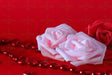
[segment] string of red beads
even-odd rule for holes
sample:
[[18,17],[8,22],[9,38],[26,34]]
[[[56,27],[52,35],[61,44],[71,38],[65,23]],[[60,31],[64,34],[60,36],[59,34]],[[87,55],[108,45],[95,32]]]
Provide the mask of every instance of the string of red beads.
[[[62,65],[55,63],[49,63],[49,61],[47,60],[43,60],[31,61],[27,60],[27,58],[22,57],[24,56],[16,57],[12,54],[9,52],[3,51],[5,50],[0,50],[0,53],[8,56],[15,62],[21,65],[29,65],[33,67],[49,68],[55,69],[59,69],[65,71],[70,71],[71,72],[80,74],[85,75],[112,75],[112,72],[108,72],[104,73],[100,72],[92,72],[88,70],[78,70],[74,67],[70,67],[69,65]],[[6,40],[1,40],[0,42],[0,46],[4,45],[9,44],[12,46],[17,47],[15,46],[21,47],[27,49],[32,49],[39,53],[41,52],[36,48],[36,46],[32,44],[34,43],[28,43],[24,44],[17,39],[14,40],[10,40],[12,41]],[[34,73],[30,72],[27,72],[27,71],[22,74],[24,75],[31,75]]]

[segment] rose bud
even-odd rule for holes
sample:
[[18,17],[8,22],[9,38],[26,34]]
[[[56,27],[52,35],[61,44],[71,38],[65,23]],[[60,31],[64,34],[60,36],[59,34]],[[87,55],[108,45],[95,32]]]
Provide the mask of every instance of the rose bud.
[[66,41],[68,35],[71,34],[75,34],[76,32],[76,31],[66,24],[62,24],[56,27],[47,28],[44,34],[40,35],[36,37],[38,45],[38,48],[41,52],[43,56],[49,57],[55,59],[64,61],[62,60],[64,60],[62,56],[56,51],[56,47],[58,47],[60,43],[64,42],[65,41]]
[[59,48],[56,48],[56,51],[67,61],[71,61],[69,62],[75,66],[77,66],[87,64],[102,64],[103,62],[104,54],[105,56],[106,46],[102,43],[101,43],[93,38],[82,32],[78,32],[80,33],[76,33],[74,36],[73,34],[69,35],[68,36],[66,41],[60,44],[59,43]]

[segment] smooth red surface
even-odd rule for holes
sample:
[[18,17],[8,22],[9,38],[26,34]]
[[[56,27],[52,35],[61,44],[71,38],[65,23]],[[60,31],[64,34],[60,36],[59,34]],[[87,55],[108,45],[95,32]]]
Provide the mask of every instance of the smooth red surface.
[[[45,29],[48,27],[53,27],[58,25],[62,23],[65,23],[69,25],[78,31],[82,31],[86,32],[87,30],[87,25],[90,24],[96,20],[102,20],[111,21],[112,23],[112,0],[0,0],[0,38],[6,38],[11,39],[18,38],[21,40],[25,41],[29,41],[29,40],[36,43],[36,39],[35,39],[37,35],[44,33]],[[57,70],[51,70],[39,68],[33,68],[25,66],[21,66],[15,63],[13,63],[13,61],[6,56],[0,54],[0,62],[4,62],[1,64],[0,65],[0,75],[22,75],[23,72],[27,70],[37,72],[37,75],[75,75],[75,74],[68,72]],[[30,52],[29,53],[30,55]],[[24,56],[24,53],[23,54]]]

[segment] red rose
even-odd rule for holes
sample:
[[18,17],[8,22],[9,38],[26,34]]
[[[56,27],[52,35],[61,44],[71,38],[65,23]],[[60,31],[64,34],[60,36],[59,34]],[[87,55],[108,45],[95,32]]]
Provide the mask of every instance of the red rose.
[[112,46],[112,23],[105,23],[101,21],[96,21],[92,24],[90,25],[88,25],[88,34],[93,37],[97,40],[103,43],[108,46],[108,48]]

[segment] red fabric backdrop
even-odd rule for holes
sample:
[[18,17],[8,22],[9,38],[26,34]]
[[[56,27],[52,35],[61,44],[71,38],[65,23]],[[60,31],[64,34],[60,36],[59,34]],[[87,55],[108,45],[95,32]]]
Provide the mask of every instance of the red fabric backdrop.
[[[0,38],[6,38],[11,39],[18,38],[23,41],[25,41],[29,40],[33,42],[37,42],[36,41],[35,37],[40,34],[44,33],[45,29],[48,27],[53,27],[58,25],[62,23],[65,23],[69,25],[78,31],[83,31],[85,32],[87,28],[87,25],[92,23],[93,21],[98,20],[103,20],[112,21],[112,0],[0,0]],[[21,66],[15,63],[10,59],[7,56],[0,54],[0,62],[4,62],[1,64],[0,65],[0,75],[22,75],[23,72],[27,70],[37,72],[36,74],[39,75],[52,75],[50,74],[57,75],[70,75],[74,74],[70,72],[66,72],[64,71],[38,68],[33,68],[26,66]]]

